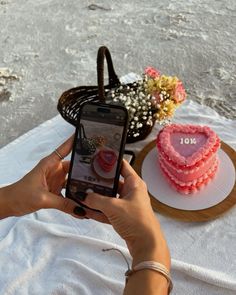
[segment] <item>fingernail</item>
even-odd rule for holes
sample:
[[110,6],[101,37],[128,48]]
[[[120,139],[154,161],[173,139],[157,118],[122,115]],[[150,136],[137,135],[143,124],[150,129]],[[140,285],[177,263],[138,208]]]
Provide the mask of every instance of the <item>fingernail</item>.
[[81,201],[84,201],[86,199],[87,193],[85,192],[79,192],[76,194],[77,198]]
[[86,212],[82,207],[76,206],[73,211],[74,213],[75,214],[79,216],[85,216],[86,214]]

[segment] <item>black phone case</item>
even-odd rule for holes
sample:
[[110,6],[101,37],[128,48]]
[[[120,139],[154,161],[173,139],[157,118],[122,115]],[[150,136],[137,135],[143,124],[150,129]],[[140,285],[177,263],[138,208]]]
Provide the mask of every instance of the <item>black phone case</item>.
[[[119,181],[119,179],[123,155],[125,151],[125,146],[128,128],[128,114],[127,110],[123,106],[106,104],[100,103],[88,102],[90,103],[85,103],[80,110],[80,111],[77,122],[77,127],[76,127],[74,140],[71,158],[71,160],[68,177],[66,189],[66,197],[67,197],[75,201],[81,205],[85,207],[87,207],[85,205],[81,204],[79,200],[72,197],[69,192],[69,188],[74,159],[75,153],[76,152],[78,135],[80,129],[81,123],[80,125],[81,115],[84,107],[88,105],[93,105],[93,106],[110,108],[121,109],[124,111],[126,119],[125,118],[124,129],[122,136],[120,149],[119,154],[117,167],[111,197],[116,197]],[[82,201],[86,198],[86,193],[83,195],[81,195],[80,200]]]

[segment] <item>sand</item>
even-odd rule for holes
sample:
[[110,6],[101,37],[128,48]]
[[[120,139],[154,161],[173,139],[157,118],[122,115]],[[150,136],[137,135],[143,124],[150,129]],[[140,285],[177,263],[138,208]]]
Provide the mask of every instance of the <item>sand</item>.
[[151,0],[147,1],[140,0],[134,1],[116,0],[95,1],[67,0],[27,0],[23,2],[15,0],[0,1],[0,124],[0,148],[27,131],[48,119],[58,114],[56,107],[58,98],[64,90],[79,85],[96,85],[96,57],[98,46],[105,45],[110,49],[117,74],[121,76],[131,72],[141,74],[146,66],[150,65],[156,67],[163,73],[177,76],[183,81],[188,94],[188,98],[210,107],[229,119],[236,119],[236,47],[235,40],[236,18],[236,1],[232,0],[216,1],[189,0],[179,1],[172,0],[160,1]]

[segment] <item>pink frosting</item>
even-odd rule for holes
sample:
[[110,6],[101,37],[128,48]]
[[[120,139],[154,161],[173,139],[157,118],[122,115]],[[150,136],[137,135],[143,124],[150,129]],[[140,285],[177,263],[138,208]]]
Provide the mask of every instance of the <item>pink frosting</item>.
[[199,178],[207,172],[214,164],[216,160],[216,156],[215,154],[205,163],[207,164],[203,165],[199,168],[194,167],[190,170],[185,170],[175,169],[171,164],[166,161],[165,160],[164,158],[160,157],[159,161],[166,167],[173,177],[183,182],[188,182],[193,181]]
[[159,151],[159,162],[162,170],[167,179],[173,184],[178,191],[187,194],[198,190],[202,185],[207,183],[215,174],[218,164],[216,153],[220,146],[220,140],[216,133],[207,126],[172,124],[163,128],[158,135],[156,143]]
[[[183,132],[175,132],[170,135],[170,140],[171,144],[176,152],[180,154],[182,156],[186,158],[191,156],[195,153],[199,151],[205,144],[207,140],[208,136],[204,133],[192,134],[187,134]],[[188,144],[183,143],[186,141],[190,143]],[[191,145],[191,141],[196,143]]]
[[162,163],[160,163],[160,166],[163,173],[172,186],[179,192],[185,194],[189,194],[194,193],[203,188],[215,175],[216,174],[219,162],[217,158],[214,164],[203,176],[199,178],[194,181],[185,183],[186,182],[182,182],[177,179],[172,175],[170,173]]
[[[165,127],[159,134],[157,140],[157,147],[160,153],[163,153],[169,161],[172,161],[175,165],[180,166],[184,166],[189,167],[194,165],[202,160],[206,160],[211,154],[211,152],[215,152],[219,148],[220,144],[219,138],[213,130],[206,126],[192,125],[188,125],[172,124]],[[191,142],[191,139],[196,141],[196,144],[181,144],[181,141],[185,141],[187,139]]]

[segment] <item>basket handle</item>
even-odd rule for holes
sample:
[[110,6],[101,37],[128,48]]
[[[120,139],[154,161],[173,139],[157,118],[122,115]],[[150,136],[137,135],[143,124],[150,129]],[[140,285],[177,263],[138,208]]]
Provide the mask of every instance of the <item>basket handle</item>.
[[86,139],[87,138],[85,132],[84,127],[82,123],[79,124],[79,131],[81,140],[82,139]]
[[120,82],[114,70],[113,64],[110,53],[107,47],[103,46],[98,49],[97,60],[97,70],[98,88],[99,100],[104,103],[105,103],[105,98],[104,79],[104,57],[106,57],[107,64],[108,68],[109,84],[110,87],[120,85]]

